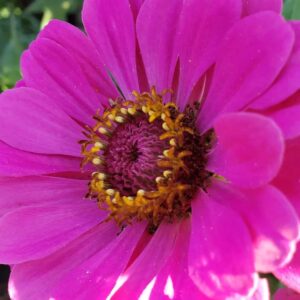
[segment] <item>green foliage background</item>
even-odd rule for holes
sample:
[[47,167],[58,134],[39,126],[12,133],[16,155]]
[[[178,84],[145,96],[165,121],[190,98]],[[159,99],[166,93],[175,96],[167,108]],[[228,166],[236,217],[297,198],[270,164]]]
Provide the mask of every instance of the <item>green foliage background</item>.
[[26,0],[0,0],[0,91],[13,87],[16,81],[20,79],[19,62],[21,54],[28,45],[36,36],[41,28],[47,24],[52,18],[66,20],[78,26],[81,26],[80,15],[82,0]]

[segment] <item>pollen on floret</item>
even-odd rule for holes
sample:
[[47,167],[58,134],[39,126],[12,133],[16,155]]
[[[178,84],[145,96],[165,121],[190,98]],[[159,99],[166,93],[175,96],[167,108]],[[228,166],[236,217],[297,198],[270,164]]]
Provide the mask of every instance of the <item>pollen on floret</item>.
[[101,127],[98,129],[99,133],[107,135],[109,134],[109,132],[105,127]]
[[96,157],[92,159],[92,163],[95,165],[100,165],[102,161],[101,160],[99,157]]

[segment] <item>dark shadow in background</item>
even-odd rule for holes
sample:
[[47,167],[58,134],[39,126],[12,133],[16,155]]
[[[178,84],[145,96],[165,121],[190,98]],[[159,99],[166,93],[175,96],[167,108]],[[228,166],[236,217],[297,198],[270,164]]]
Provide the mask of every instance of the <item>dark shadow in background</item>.
[[8,300],[9,298],[7,292],[7,284],[9,276],[10,271],[9,267],[4,265],[0,265],[0,300]]

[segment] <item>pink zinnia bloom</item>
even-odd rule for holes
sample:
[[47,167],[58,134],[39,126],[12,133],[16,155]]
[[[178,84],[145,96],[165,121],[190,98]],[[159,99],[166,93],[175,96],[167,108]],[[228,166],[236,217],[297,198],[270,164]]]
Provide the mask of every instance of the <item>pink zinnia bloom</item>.
[[12,299],[29,300],[54,299],[58,300],[81,299],[269,299],[267,280],[259,280],[259,273],[280,272],[292,259],[299,236],[299,181],[300,137],[300,23],[285,21],[281,14],[282,0],[85,0],[83,11],[83,21],[87,35],[63,21],[51,21],[21,58],[22,78],[15,88],[2,94],[0,101],[0,183],[1,187],[0,220],[0,262],[13,266],[8,289]]

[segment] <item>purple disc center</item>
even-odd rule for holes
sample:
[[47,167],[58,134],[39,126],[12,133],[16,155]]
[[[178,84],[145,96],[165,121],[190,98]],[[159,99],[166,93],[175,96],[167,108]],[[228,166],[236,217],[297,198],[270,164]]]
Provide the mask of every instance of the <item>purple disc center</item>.
[[157,120],[150,124],[144,114],[140,116],[133,118],[127,122],[118,126],[109,140],[108,146],[104,153],[106,164],[106,169],[105,171],[108,176],[108,180],[112,188],[119,191],[123,196],[134,196],[140,188],[146,191],[151,191],[156,189],[156,177],[162,176],[162,170],[157,165],[158,156],[161,156],[164,150],[168,148],[168,142],[159,138],[163,132],[161,120]]

